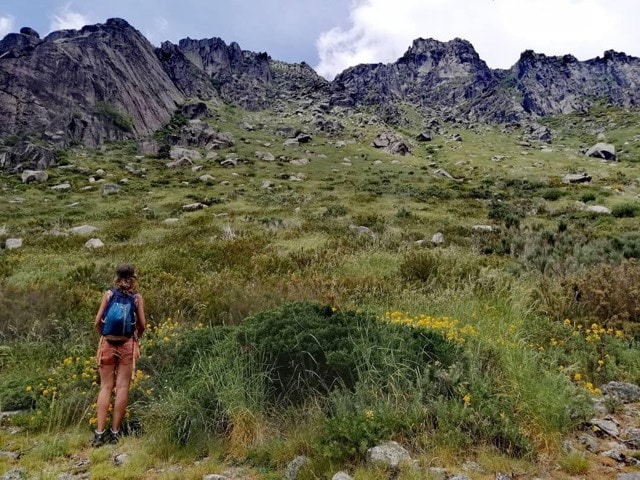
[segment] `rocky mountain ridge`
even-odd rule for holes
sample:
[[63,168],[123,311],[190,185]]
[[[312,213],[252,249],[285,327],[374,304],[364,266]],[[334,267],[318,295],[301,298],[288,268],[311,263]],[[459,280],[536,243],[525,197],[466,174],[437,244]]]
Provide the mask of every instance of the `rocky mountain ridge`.
[[79,143],[94,148],[107,141],[148,136],[168,122],[180,106],[193,100],[234,103],[250,110],[273,109],[280,112],[293,102],[315,110],[329,111],[333,108],[356,109],[366,105],[378,110],[385,121],[392,123],[398,120],[398,103],[412,104],[424,118],[457,121],[503,123],[527,121],[543,116],[585,111],[597,101],[632,108],[640,105],[640,59],[612,51],[592,60],[580,61],[570,55],[555,58],[525,50],[513,68],[506,70],[491,70],[468,41],[457,39],[447,42],[418,38],[395,63],[360,65],[347,69],[330,82],[319,76],[308,64],[290,64],[274,60],[268,54],[245,51],[236,43],[227,44],[219,38],[197,40],[183,39],[176,45],[166,41],[157,49],[138,31],[122,19],[109,19],[106,23],[52,33],[42,40],[30,27],[6,36],[0,44],[0,138],[11,138],[5,145],[14,145],[21,140],[43,140],[57,148]]

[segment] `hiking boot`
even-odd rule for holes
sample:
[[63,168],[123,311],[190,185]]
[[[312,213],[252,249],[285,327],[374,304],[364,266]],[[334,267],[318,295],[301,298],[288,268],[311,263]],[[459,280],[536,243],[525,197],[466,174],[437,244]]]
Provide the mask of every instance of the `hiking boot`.
[[95,448],[98,448],[108,443],[110,443],[110,439],[111,435],[109,430],[106,430],[100,433],[96,432],[94,432],[93,438],[91,442],[91,446]]
[[116,432],[110,429],[108,431],[110,435],[109,436],[108,443],[113,444],[117,444],[122,437],[122,433],[120,429]]

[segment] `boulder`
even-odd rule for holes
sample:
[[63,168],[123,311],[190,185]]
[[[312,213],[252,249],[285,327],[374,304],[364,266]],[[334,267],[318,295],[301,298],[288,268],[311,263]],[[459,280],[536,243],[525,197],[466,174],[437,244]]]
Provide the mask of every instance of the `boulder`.
[[426,131],[422,132],[416,136],[416,140],[420,142],[429,142],[433,140],[434,136],[433,132],[429,131]]
[[24,170],[21,175],[22,181],[24,183],[42,183],[47,181],[48,175],[46,171],[38,170]]
[[92,238],[87,241],[84,245],[86,248],[93,249],[103,248],[105,245],[100,239],[96,238]]
[[33,37],[40,39],[40,36],[38,32],[32,28],[28,27],[22,27],[19,32],[21,34]]
[[7,151],[0,153],[0,169],[13,169],[14,171],[21,172],[24,170],[44,170],[56,164],[56,160],[54,151],[28,142],[24,142],[13,147]]
[[138,152],[146,156],[157,156],[160,150],[160,146],[157,141],[149,140],[138,141],[137,148]]
[[309,164],[310,160],[307,158],[302,158],[298,159],[292,159],[289,163],[292,165],[296,165],[298,166],[305,165]]
[[83,226],[74,227],[70,230],[72,234],[79,235],[88,235],[98,230],[98,228],[94,226],[86,225],[81,225]]
[[58,191],[64,191],[72,189],[71,184],[67,183],[63,183],[61,184],[50,187],[51,190]]
[[600,387],[604,395],[617,397],[622,403],[631,403],[640,402],[640,386],[633,384],[622,382],[610,382]]
[[201,154],[196,150],[189,149],[181,147],[172,147],[170,151],[170,158],[174,160],[179,160],[183,158],[186,158],[190,160],[196,160],[202,158]]
[[121,189],[121,185],[110,183],[108,183],[103,185],[103,195],[105,196],[117,194],[119,193]]
[[258,159],[262,161],[273,162],[275,159],[274,155],[268,152],[258,151],[256,151],[255,154]]
[[441,232],[438,232],[434,234],[431,240],[431,243],[436,246],[438,245],[442,245],[445,241],[444,236]]
[[598,205],[595,205],[591,206],[587,206],[586,211],[599,214],[611,214],[612,212],[609,208],[602,206]]
[[411,460],[410,454],[406,449],[396,442],[390,441],[367,450],[367,460],[372,463],[380,463],[393,468],[397,468],[401,462]]
[[199,202],[195,203],[189,204],[182,206],[182,210],[187,211],[194,211],[202,209],[207,208],[207,205]]
[[175,160],[171,162],[167,163],[167,167],[172,169],[185,168],[192,167],[193,165],[193,161],[189,158],[186,156],[183,157]]
[[295,458],[287,465],[284,476],[285,480],[296,480],[296,479],[301,468],[305,465],[309,463],[309,459],[305,456],[302,455]]
[[353,480],[352,477],[345,472],[344,471],[340,471],[338,472],[332,476],[332,480]]
[[200,181],[206,183],[210,183],[216,180],[215,179],[212,175],[206,174],[205,175],[201,175],[199,178]]
[[9,250],[21,248],[23,244],[23,239],[21,238],[8,238],[5,243],[5,248]]
[[184,117],[190,120],[198,119],[207,118],[212,116],[211,112],[207,106],[204,102],[199,102],[191,104],[187,104],[182,107],[181,112]]
[[577,174],[565,174],[562,178],[562,183],[569,184],[588,183],[592,181],[592,177],[586,173],[579,173]]
[[611,144],[599,142],[586,151],[585,155],[589,157],[601,158],[606,160],[617,161],[618,159],[615,146]]

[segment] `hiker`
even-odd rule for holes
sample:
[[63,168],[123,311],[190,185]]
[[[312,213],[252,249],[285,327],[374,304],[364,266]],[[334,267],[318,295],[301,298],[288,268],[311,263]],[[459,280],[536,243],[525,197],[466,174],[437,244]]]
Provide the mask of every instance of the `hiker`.
[[[97,400],[97,425],[91,446],[98,447],[108,443],[116,444],[121,435],[120,427],[127,405],[130,382],[135,372],[135,363],[139,355],[139,341],[146,327],[143,298],[137,291],[137,277],[132,264],[121,264],[117,267],[113,288],[105,292],[96,316],[94,325],[101,337],[96,357],[100,379],[100,389]],[[111,428],[107,430],[107,419],[114,385],[115,395]]]

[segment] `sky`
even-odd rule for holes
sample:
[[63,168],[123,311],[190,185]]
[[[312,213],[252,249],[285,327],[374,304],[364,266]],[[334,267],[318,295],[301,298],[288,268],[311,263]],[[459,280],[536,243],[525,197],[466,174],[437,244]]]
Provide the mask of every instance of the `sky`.
[[390,63],[402,56],[416,38],[433,38],[444,42],[457,38],[468,39],[491,68],[509,68],[517,61],[522,51],[529,49],[549,55],[573,54],[580,60],[594,58],[611,49],[640,57],[640,0],[231,0],[33,0],[0,0],[0,38],[25,26],[33,27],[42,36],[59,29],[80,28],[86,24],[103,23],[110,17],[123,17],[157,46],[166,39],[175,43],[186,37],[197,39],[219,37],[228,43],[235,41],[245,50],[268,53],[272,58],[294,63],[305,62],[314,67],[318,73],[330,79],[348,67],[363,63]]

